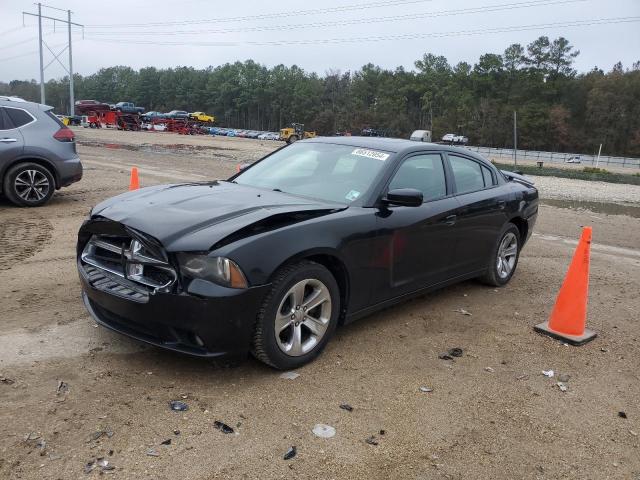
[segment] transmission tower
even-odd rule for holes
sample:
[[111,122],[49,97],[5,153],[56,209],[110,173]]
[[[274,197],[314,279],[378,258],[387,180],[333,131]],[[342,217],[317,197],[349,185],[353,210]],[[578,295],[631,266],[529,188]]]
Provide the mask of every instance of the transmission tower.
[[[69,101],[69,115],[74,115],[74,106],[75,102],[74,95],[73,63],[72,52],[72,26],[82,27],[84,36],[84,25],[72,22],[71,17],[72,13],[71,10],[66,10],[38,3],[37,2],[38,14],[23,11],[23,25],[25,15],[36,17],[38,18],[39,37],[39,57],[40,79],[40,91],[41,103],[45,104],[45,91],[44,72],[53,62],[57,61],[69,75],[69,90],[70,94]],[[46,19],[53,20],[55,29],[56,21],[67,25],[68,30],[68,44],[59,53],[55,53],[44,40],[42,29],[42,19]],[[42,7],[60,11],[67,12],[67,19],[61,19],[48,16],[42,14]],[[43,44],[54,57],[47,65],[44,65],[44,55]],[[60,56],[68,49],[68,67],[60,60]]]

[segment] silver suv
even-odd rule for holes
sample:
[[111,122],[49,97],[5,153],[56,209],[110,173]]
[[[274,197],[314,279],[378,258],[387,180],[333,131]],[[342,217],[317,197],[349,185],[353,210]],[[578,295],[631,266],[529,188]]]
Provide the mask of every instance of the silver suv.
[[55,190],[78,181],[82,178],[82,165],[76,151],[75,134],[52,113],[52,107],[23,100],[16,97],[0,96],[0,192],[16,205],[32,207],[45,204],[52,196]]

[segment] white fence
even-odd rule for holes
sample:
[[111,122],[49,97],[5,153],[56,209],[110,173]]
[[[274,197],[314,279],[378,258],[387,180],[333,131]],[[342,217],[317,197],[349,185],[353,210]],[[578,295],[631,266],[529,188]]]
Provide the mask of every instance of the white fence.
[[[581,154],[537,151],[525,150],[517,150],[517,159],[528,161],[541,161],[553,163],[562,163],[571,158],[578,155],[580,156],[581,164],[591,165],[595,166],[597,156]],[[608,165],[633,168],[640,168],[640,158],[607,156],[601,154],[598,167],[605,167]],[[513,160],[513,149],[484,147],[470,146],[465,147],[487,157],[496,157],[509,159]]]

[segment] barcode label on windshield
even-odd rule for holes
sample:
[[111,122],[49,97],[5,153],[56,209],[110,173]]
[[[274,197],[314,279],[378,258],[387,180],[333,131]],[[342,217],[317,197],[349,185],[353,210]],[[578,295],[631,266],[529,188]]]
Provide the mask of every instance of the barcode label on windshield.
[[378,151],[360,148],[352,150],[351,154],[354,155],[372,158],[377,160],[384,161],[389,158],[390,155],[386,153]]

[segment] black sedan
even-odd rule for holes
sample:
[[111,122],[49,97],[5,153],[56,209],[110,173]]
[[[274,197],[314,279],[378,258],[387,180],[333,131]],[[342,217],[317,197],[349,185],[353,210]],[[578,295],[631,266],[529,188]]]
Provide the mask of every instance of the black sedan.
[[466,149],[397,139],[337,137],[305,140],[277,150],[227,180],[157,186],[126,193],[97,205],[79,230],[77,261],[86,307],[98,324],[154,345],[199,356],[237,355],[249,352],[274,368],[295,368],[317,357],[338,326],[418,294],[476,277],[493,286],[504,286],[514,274],[521,249],[531,234],[538,211],[538,194],[532,183],[518,175],[498,170],[489,162]]

